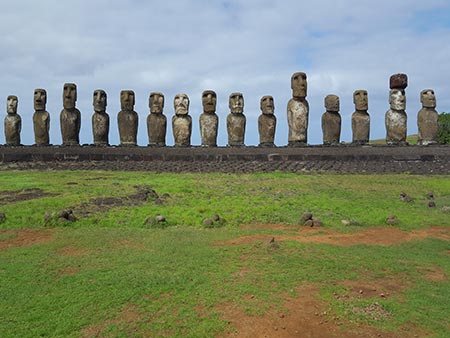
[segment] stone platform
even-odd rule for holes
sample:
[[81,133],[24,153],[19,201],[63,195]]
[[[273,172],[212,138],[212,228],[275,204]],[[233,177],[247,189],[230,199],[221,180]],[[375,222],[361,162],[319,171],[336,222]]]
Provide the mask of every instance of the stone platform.
[[244,147],[234,148],[224,147],[211,148],[199,147],[163,147],[159,148],[147,147],[100,147],[88,146],[50,146],[46,147],[26,146],[0,146],[0,170],[23,169],[54,170],[106,170],[168,172],[226,172],[235,173],[280,171],[285,172],[325,172],[348,173],[400,173],[423,174],[450,174],[450,146],[405,146],[399,147],[380,145],[358,146],[347,145],[333,146],[312,146],[296,148],[286,147],[265,148],[255,147]]

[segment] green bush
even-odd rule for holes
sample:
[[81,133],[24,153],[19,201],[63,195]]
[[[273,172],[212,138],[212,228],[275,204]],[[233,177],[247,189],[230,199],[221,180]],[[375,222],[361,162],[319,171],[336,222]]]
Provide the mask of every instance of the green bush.
[[438,140],[440,144],[450,144],[450,113],[440,113],[438,117]]

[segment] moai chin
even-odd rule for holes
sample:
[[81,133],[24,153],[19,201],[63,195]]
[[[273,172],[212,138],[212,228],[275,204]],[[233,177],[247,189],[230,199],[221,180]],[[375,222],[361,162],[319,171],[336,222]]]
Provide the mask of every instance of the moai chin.
[[22,125],[21,118],[19,114],[17,114],[18,100],[17,96],[13,95],[7,96],[7,114],[4,120],[4,128],[6,143],[6,145],[17,146],[21,144],[20,134]]
[[275,107],[274,106],[274,101],[272,96],[263,96],[260,101],[260,108],[262,112],[258,119],[258,128],[260,140],[259,147],[274,147],[275,145],[274,140],[275,136],[276,124],[276,118],[274,114]]
[[63,109],[60,114],[60,123],[62,138],[63,145],[79,145],[79,135],[81,124],[81,114],[79,110],[75,107],[77,98],[77,89],[76,84],[72,83],[65,83],[63,90]]
[[408,79],[406,74],[395,74],[390,77],[390,93],[389,98],[390,108],[386,113],[385,117],[386,133],[386,143],[389,145],[407,145],[406,139],[407,133],[407,115],[405,110],[406,106],[405,90],[408,84]]
[[326,112],[322,116],[323,145],[337,145],[340,143],[341,123],[341,117],[339,113],[340,106],[339,97],[335,95],[327,95],[324,100],[325,104]]
[[370,116],[368,112],[368,94],[366,90],[356,90],[353,95],[353,101],[355,105],[355,111],[352,115],[352,143],[354,144],[363,145],[369,143],[370,133]]
[[309,105],[306,99],[307,93],[307,77],[305,73],[301,72],[297,72],[292,75],[291,80],[292,97],[289,101],[287,107],[287,115],[289,131],[288,138],[288,146],[303,146],[307,145],[307,135],[309,112]]
[[421,92],[420,97],[422,105],[422,109],[418,113],[417,119],[418,129],[418,145],[429,145],[438,143],[438,114],[436,110],[436,99],[434,91],[431,89],[426,89]]
[[218,127],[219,119],[216,113],[217,96],[215,92],[211,90],[205,90],[202,94],[202,98],[203,112],[200,116],[199,121],[200,127],[201,141],[201,145],[205,147],[217,147],[217,142]]
[[104,146],[109,145],[109,138],[110,118],[106,111],[107,103],[107,95],[105,91],[100,89],[98,89],[93,92],[93,104],[94,112],[92,116],[92,129],[93,133],[94,145],[100,146]]
[[135,95],[134,91],[130,90],[122,90],[120,94],[121,110],[118,114],[118,124],[120,140],[120,146],[137,146],[138,117],[138,113],[134,111],[135,99]]
[[180,147],[187,147],[191,145],[192,119],[189,115],[189,97],[185,94],[177,94],[174,99],[174,106],[175,114],[172,119],[172,124],[174,139],[175,146]]
[[35,139],[35,144],[38,146],[46,146],[50,144],[49,140],[50,118],[50,114],[46,111],[47,95],[46,90],[38,88],[34,92],[34,107],[35,111],[33,115],[33,123]]
[[149,107],[150,113],[147,118],[147,129],[149,142],[149,146],[156,146],[158,147],[167,145],[166,143],[167,117],[163,114],[164,104],[164,95],[159,92],[152,92],[149,96]]
[[243,113],[244,109],[244,99],[242,93],[232,93],[229,97],[229,105],[230,113],[227,117],[228,146],[236,147],[245,146],[245,138],[246,118]]

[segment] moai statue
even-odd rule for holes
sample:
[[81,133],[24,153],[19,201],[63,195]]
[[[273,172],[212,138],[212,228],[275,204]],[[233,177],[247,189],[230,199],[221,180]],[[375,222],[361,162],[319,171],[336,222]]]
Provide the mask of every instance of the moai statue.
[[62,138],[63,145],[79,145],[79,135],[81,124],[81,114],[79,110],[75,107],[77,98],[77,89],[76,84],[70,83],[65,83],[63,91],[63,109],[60,114],[60,122]]
[[417,121],[418,127],[418,145],[429,145],[438,143],[438,114],[436,110],[436,100],[434,91],[431,89],[426,89],[421,92],[420,97],[422,105],[422,109],[418,113]]
[[94,91],[93,96],[93,102],[94,112],[92,116],[92,128],[94,143],[94,145],[101,146],[105,146],[109,145],[109,136],[110,118],[106,111],[107,103],[107,95],[105,91],[99,89]]
[[288,102],[287,109],[287,115],[289,131],[288,140],[288,146],[303,146],[307,145],[307,135],[309,111],[309,105],[306,99],[307,93],[307,77],[305,73],[301,72],[297,72],[292,75],[291,79],[292,99]]
[[4,128],[6,143],[6,145],[16,146],[21,144],[21,140],[20,136],[22,124],[20,115],[18,113],[17,115],[18,100],[17,96],[11,95],[7,97],[7,115],[4,120]]
[[35,139],[35,144],[38,146],[44,146],[49,145],[50,114],[46,110],[47,94],[45,89],[35,89],[34,94],[34,106],[35,112],[33,115],[33,123]]
[[341,123],[341,117],[339,113],[340,104],[339,103],[339,97],[335,95],[327,95],[324,100],[325,104],[326,112],[322,116],[323,145],[337,145],[340,143]]
[[216,108],[217,97],[215,92],[211,90],[207,90],[202,93],[203,112],[200,116],[199,122],[200,122],[201,145],[205,147],[217,147],[217,139],[219,118],[215,112]]
[[258,119],[258,128],[260,139],[259,147],[275,147],[274,141],[276,126],[276,118],[274,114],[274,101],[272,96],[263,96],[260,102],[260,106],[262,113]]
[[120,94],[121,110],[118,114],[118,124],[120,140],[120,146],[137,146],[138,117],[138,113],[134,111],[135,97],[134,91],[130,90],[122,90]]
[[407,74],[396,74],[391,76],[390,81],[390,94],[389,98],[390,108],[386,113],[385,117],[386,133],[387,131],[386,142],[389,145],[407,145],[406,139],[407,133],[407,115],[405,111],[406,106],[405,89],[407,86]]
[[246,119],[245,115],[243,114],[244,106],[244,99],[242,93],[232,93],[229,98],[229,103],[230,113],[227,117],[228,146],[244,146]]
[[149,98],[149,105],[150,113],[147,118],[147,127],[149,143],[150,146],[166,146],[166,141],[167,119],[163,113],[164,103],[164,94],[157,92],[151,92]]
[[356,90],[353,95],[353,101],[355,105],[355,111],[352,115],[352,143],[362,145],[369,143],[370,131],[370,117],[368,113],[368,94],[366,90]]
[[172,119],[172,124],[174,139],[175,146],[180,147],[187,147],[191,145],[192,119],[189,115],[189,104],[190,102],[188,96],[185,94],[177,94],[174,99],[174,106],[175,114]]

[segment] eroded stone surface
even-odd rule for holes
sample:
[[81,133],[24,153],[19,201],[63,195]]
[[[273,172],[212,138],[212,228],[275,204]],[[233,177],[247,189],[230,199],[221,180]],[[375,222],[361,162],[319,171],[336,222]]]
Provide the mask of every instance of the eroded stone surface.
[[354,92],[353,98],[355,106],[356,111],[352,115],[352,142],[356,144],[366,144],[369,142],[370,134],[370,117],[367,111],[368,109],[368,94],[366,90],[358,90]]
[[406,103],[405,92],[401,89],[390,89],[390,109],[386,113],[385,118],[386,132],[387,130],[386,140],[387,144],[392,145],[406,144],[407,130],[407,115],[405,111]]
[[301,72],[297,72],[292,75],[291,80],[292,98],[288,103],[287,110],[288,128],[289,126],[288,143],[289,146],[301,146],[307,144],[307,135],[309,112],[309,105],[306,99],[307,93],[307,77],[305,73]]
[[79,145],[79,135],[81,124],[81,114],[79,110],[75,107],[77,98],[77,86],[73,83],[65,83],[63,90],[63,105],[64,109],[60,112],[60,122],[62,138],[63,145]]
[[4,129],[5,135],[6,145],[21,145],[21,140],[20,136],[22,124],[20,115],[18,113],[17,115],[18,100],[17,96],[13,95],[9,95],[7,99],[7,115],[4,120]]
[[276,126],[276,118],[274,114],[274,101],[272,96],[263,96],[260,102],[260,106],[262,113],[258,119],[258,128],[260,140],[259,146],[266,147],[271,147],[275,146],[274,142]]
[[434,144],[438,143],[438,114],[436,110],[436,100],[434,91],[431,89],[426,89],[421,92],[421,96],[422,108],[418,113],[417,119],[418,129],[418,144],[423,145],[427,145]]
[[110,120],[109,116],[106,112],[107,100],[107,95],[105,91],[99,89],[94,91],[93,96],[93,101],[94,113],[92,117],[92,127],[94,143],[96,145],[100,145],[100,146],[109,144],[109,134]]
[[216,108],[217,96],[215,92],[211,90],[207,90],[203,92],[202,97],[203,112],[200,116],[199,122],[200,126],[201,142],[202,146],[208,146],[213,147],[217,146],[217,139],[219,118],[215,112]]
[[244,109],[244,99],[242,93],[232,93],[229,98],[229,103],[230,113],[227,117],[228,146],[245,146],[245,138],[246,118],[243,113]]
[[189,97],[185,94],[177,94],[174,99],[174,104],[175,114],[172,119],[172,126],[175,146],[184,147],[190,146],[191,144],[192,123],[192,119],[189,115],[189,103],[190,105]]
[[405,90],[408,85],[408,78],[406,74],[398,73],[399,74],[395,74],[390,77],[390,89],[398,89]]
[[163,112],[165,99],[163,94],[159,92],[151,92],[149,98],[149,105],[150,113],[147,118],[147,127],[149,143],[150,146],[166,146],[166,141],[167,119]]
[[41,146],[49,145],[50,114],[46,111],[47,95],[46,90],[38,88],[34,92],[34,107],[35,111],[33,115],[33,124],[35,139],[35,144]]
[[120,96],[121,106],[121,110],[118,114],[118,122],[120,141],[120,146],[135,146],[137,143],[138,119],[138,114],[134,111],[135,97],[134,91],[130,90],[122,90]]
[[338,145],[340,141],[341,125],[341,117],[339,113],[340,104],[338,96],[334,95],[328,95],[324,98],[326,111],[322,116],[323,145]]

